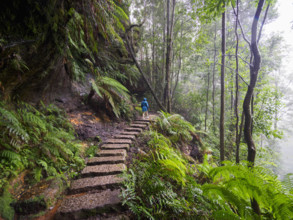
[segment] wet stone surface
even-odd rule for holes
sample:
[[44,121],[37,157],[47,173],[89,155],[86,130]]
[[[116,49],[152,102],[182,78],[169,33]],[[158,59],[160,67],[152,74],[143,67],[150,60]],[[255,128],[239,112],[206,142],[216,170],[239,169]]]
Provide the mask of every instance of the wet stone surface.
[[126,130],[124,131],[137,132],[142,132],[142,129],[140,128],[129,127],[124,129]]
[[131,140],[125,139],[107,139],[107,140],[103,142],[106,144],[130,144],[133,142]]
[[124,149],[104,149],[99,151],[96,153],[100,156],[126,156],[127,154],[126,150]]
[[130,124],[131,127],[140,128],[146,128],[147,126],[147,124]]
[[89,159],[87,163],[87,165],[91,165],[108,164],[113,164],[124,163],[126,158],[125,154],[124,156],[120,156],[104,157],[94,157]]
[[95,189],[105,189],[109,188],[114,189],[112,188],[117,188],[122,181],[123,179],[115,175],[109,175],[107,176],[96,177],[88,178],[84,178],[76,180],[71,184],[70,190],[70,194],[75,193],[89,191]]
[[118,134],[120,135],[115,135],[114,138],[121,139],[127,139],[134,140],[135,138],[135,136],[133,135],[128,135]]
[[133,132],[129,131],[125,131],[120,133],[122,135],[132,135],[136,136],[141,133],[137,131],[131,131]]
[[103,165],[89,166],[85,167],[81,173],[82,177],[99,176],[111,175],[115,174],[119,174],[123,172],[126,168],[126,165],[124,164],[106,164],[108,165]]
[[105,149],[111,150],[109,149],[113,150],[118,149],[122,149],[129,150],[129,146],[131,145],[127,144],[103,144],[101,147],[101,148],[107,150]]
[[108,205],[114,206],[120,204],[121,200],[119,197],[120,191],[120,190],[106,190],[99,193],[85,194],[81,194],[69,196],[63,200],[63,201],[61,205],[58,210],[59,213],[65,213],[81,211],[85,210],[98,209]]

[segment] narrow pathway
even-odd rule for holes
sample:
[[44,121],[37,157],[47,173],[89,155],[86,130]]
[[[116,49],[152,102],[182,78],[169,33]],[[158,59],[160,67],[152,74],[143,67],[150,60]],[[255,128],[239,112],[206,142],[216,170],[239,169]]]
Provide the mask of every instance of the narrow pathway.
[[120,188],[122,180],[118,175],[122,173],[126,168],[125,162],[126,160],[127,152],[138,134],[148,127],[149,123],[154,116],[150,116],[150,119],[144,120],[137,120],[112,139],[109,139],[103,142],[101,149],[97,152],[96,156],[88,160],[87,165],[80,174],[79,179],[73,181],[69,190],[66,196],[62,202],[55,216],[55,219],[97,219],[95,220],[104,219],[113,220],[124,219],[122,214],[125,208],[122,207],[121,200],[119,196],[121,190]]

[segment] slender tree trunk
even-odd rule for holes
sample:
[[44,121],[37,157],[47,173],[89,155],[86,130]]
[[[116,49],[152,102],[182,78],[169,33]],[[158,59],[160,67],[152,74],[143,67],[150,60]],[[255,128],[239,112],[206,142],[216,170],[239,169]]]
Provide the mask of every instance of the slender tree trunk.
[[165,80],[164,99],[164,103],[168,112],[170,113],[171,111],[170,89],[170,74],[171,64],[172,48],[173,34],[174,16],[175,4],[175,0],[173,0],[172,9],[171,20],[170,17],[170,0],[167,0],[167,39],[166,58],[166,65]]
[[[247,145],[248,149],[248,153],[247,160],[251,162],[251,166],[253,166],[255,161],[256,152],[255,143],[254,143],[251,131],[252,126],[252,122],[251,111],[250,106],[253,94],[254,89],[256,85],[258,74],[260,68],[261,60],[261,56],[258,48],[257,41],[257,31],[258,21],[264,4],[264,0],[259,0],[256,12],[253,20],[251,32],[251,52],[253,57],[252,62],[250,68],[250,82],[244,101],[243,105],[243,109],[245,116],[244,135]],[[256,200],[252,197],[251,204],[252,208],[256,214],[260,215],[260,209],[258,204]]]
[[171,102],[173,102],[175,92],[179,81],[179,77],[181,69],[182,61],[182,47],[183,31],[183,20],[181,21],[180,38],[180,46],[179,50],[178,65],[178,71],[176,75],[175,84],[171,94],[172,94],[171,97]]
[[235,128],[236,146],[236,163],[239,163],[239,152],[240,140],[238,127],[239,121],[239,114],[238,110],[239,100],[239,75],[238,77],[239,71],[239,65],[238,54],[239,44],[238,25],[239,6],[239,0],[237,0],[236,5],[237,10],[235,26],[236,45],[235,52],[236,63],[236,67],[235,72],[236,72],[235,77],[235,103],[234,107],[236,120],[235,124]]
[[216,47],[217,33],[216,34],[217,30],[217,24],[215,21],[214,41],[214,52],[213,63],[213,67],[212,84],[212,101],[213,105],[212,109],[213,125],[213,130],[215,133],[215,75],[216,59],[216,49],[217,49]]
[[163,31],[162,54],[162,65],[161,69],[162,71],[162,75],[159,80],[161,81],[157,83],[159,84],[157,85],[162,85],[163,89],[161,94],[163,96],[161,97],[164,105],[165,105],[164,101],[165,101],[164,97],[165,85],[165,73],[166,59],[165,54],[166,56],[166,33],[167,21],[166,23],[167,12],[165,4],[163,4],[164,10],[164,14]]
[[205,117],[205,131],[207,131],[207,125],[208,113],[208,109],[209,95],[210,79],[210,71],[208,68],[207,82],[208,86],[207,84],[206,98],[206,102]]
[[149,57],[148,50],[148,46],[146,43],[145,48],[145,57],[146,71],[149,77],[149,80],[151,84],[151,79],[152,77],[151,73],[151,69]]
[[151,82],[154,87],[154,78],[156,65],[155,58],[155,23],[154,8],[154,4],[153,2],[152,9],[153,9],[152,16],[152,65],[151,78]]
[[[236,163],[239,163],[240,161],[240,144],[242,135],[244,118],[244,114],[242,111],[241,121],[239,127],[239,133],[236,140]],[[237,128],[238,130],[238,127]]]
[[251,51],[253,55],[252,66],[251,64],[250,71],[250,83],[244,100],[243,107],[244,112],[245,116],[244,135],[247,144],[248,150],[248,155],[247,160],[253,164],[255,160],[256,151],[255,149],[255,145],[252,137],[251,128],[252,122],[251,111],[250,106],[253,94],[254,89],[257,81],[257,78],[260,67],[261,61],[261,57],[258,49],[257,40],[256,42],[257,36],[257,24],[264,2],[264,0],[259,0],[258,6],[255,14],[252,26],[251,35]]
[[130,55],[131,55],[133,60],[135,64],[142,76],[149,89],[155,100],[157,104],[161,110],[166,111],[165,107],[163,106],[157,96],[152,87],[148,81],[139,64],[135,56],[135,55],[132,44],[130,44],[130,40],[128,38],[128,33],[131,29],[131,28],[126,31],[125,36],[126,42],[129,49]]
[[[224,139],[225,132],[224,131],[224,121],[225,99],[225,48],[226,44],[225,40],[225,12],[223,12],[222,15],[222,43],[221,50],[222,54],[221,63],[221,100],[220,119],[220,160],[221,162],[224,161],[225,140]],[[225,7],[225,6],[226,5],[222,6]]]

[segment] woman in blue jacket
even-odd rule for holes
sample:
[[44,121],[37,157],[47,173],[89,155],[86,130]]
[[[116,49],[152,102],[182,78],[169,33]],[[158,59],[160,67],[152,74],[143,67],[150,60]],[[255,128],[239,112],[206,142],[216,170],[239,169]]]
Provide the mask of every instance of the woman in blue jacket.
[[143,112],[142,116],[144,120],[146,115],[146,118],[149,118],[148,112],[149,106],[146,98],[143,98],[145,99],[141,102],[142,114]]

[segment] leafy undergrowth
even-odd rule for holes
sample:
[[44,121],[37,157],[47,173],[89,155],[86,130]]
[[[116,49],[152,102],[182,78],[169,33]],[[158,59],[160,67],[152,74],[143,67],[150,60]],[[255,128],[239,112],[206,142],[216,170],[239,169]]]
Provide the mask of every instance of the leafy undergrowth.
[[[189,164],[177,147],[179,142],[190,140],[188,133],[193,131],[188,122],[182,122],[183,118],[178,115],[172,116],[164,113],[158,120],[152,128],[157,128],[162,134],[155,131],[151,131],[147,134],[151,137],[148,143],[149,151],[138,158],[124,175],[124,189],[122,192],[123,203],[126,204],[134,215],[136,219],[251,219],[292,219],[293,213],[293,203],[292,176],[288,176],[285,182],[281,182],[269,171],[261,167],[250,167],[246,162],[236,165],[230,162],[225,162],[223,166],[218,167],[207,160],[207,156],[202,164]],[[261,212],[261,216],[257,215],[253,210],[251,204],[252,199],[257,200]]]
[[0,139],[0,194],[4,193],[4,189],[10,183],[12,179],[16,177],[25,170],[27,171],[26,180],[30,185],[46,179],[55,178],[65,179],[75,176],[80,169],[84,166],[84,161],[81,156],[80,147],[74,135],[74,130],[72,126],[65,117],[65,113],[53,105],[46,106],[41,103],[41,107],[38,109],[26,103],[18,103],[17,106],[8,106],[7,103],[0,102],[0,126],[1,130]]

